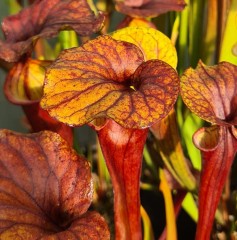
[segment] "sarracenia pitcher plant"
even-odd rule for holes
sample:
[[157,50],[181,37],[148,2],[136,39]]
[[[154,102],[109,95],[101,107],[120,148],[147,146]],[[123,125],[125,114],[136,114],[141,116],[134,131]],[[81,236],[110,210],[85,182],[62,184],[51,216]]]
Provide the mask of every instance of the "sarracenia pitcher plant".
[[[26,134],[0,128],[0,239],[36,239],[149,240],[158,239],[177,240],[179,236],[176,226],[176,218],[183,207],[197,223],[196,240],[218,239],[219,233],[214,227],[216,222],[224,226],[226,239],[233,239],[236,229],[237,209],[228,215],[236,201],[233,196],[226,198],[224,210],[222,194],[225,185],[228,190],[227,181],[235,171],[234,161],[237,148],[237,79],[236,24],[237,0],[218,1],[190,0],[50,0],[10,0],[8,5],[13,15],[3,18],[2,31],[5,39],[0,41],[0,66],[7,72],[3,91],[8,101],[21,106],[26,117],[30,133]],[[161,232],[153,231],[154,221],[142,206],[141,189],[162,193],[166,217]],[[91,145],[86,152],[81,150],[78,138],[84,138],[76,130],[84,125],[90,126],[96,137],[97,149],[104,159],[97,158],[95,165]],[[101,201],[100,196],[108,197],[107,192],[112,200],[108,204]],[[106,184],[101,187],[106,174]],[[160,219],[158,211],[154,218]],[[101,175],[102,164],[104,168]]]

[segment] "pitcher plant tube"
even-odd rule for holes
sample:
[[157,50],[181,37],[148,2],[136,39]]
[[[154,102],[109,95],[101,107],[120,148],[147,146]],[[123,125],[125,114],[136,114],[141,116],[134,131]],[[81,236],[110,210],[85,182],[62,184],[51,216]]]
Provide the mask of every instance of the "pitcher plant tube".
[[116,40],[106,34],[90,41],[80,47],[66,50],[61,53],[54,63],[47,68],[43,97],[41,101],[42,108],[48,111],[50,115],[60,121],[73,126],[79,126],[91,122],[96,119],[106,119],[104,124],[98,131],[98,135],[111,177],[114,189],[114,199],[116,239],[142,239],[141,228],[139,186],[143,148],[147,133],[147,128],[167,115],[172,108],[179,92],[179,79],[176,71],[168,64],[160,60],[152,60],[144,61],[144,56],[140,48],[131,43]]
[[209,67],[200,62],[196,69],[187,69],[181,77],[181,94],[184,101],[191,111],[198,115],[201,118],[211,123],[211,127],[202,128],[195,133],[193,137],[194,143],[201,151],[202,155],[202,168],[199,191],[199,217],[196,234],[196,239],[209,239],[211,232],[216,209],[227,177],[230,172],[230,169],[237,151],[237,133],[236,129],[237,121],[237,66],[227,62],[222,62],[217,65]]

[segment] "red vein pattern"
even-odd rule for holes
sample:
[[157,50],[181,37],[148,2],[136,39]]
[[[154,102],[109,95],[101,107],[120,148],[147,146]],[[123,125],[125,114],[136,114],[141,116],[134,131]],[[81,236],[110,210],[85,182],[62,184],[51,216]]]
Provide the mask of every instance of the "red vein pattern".
[[213,66],[206,66],[202,63],[200,61],[196,69],[191,68],[185,71],[181,78],[181,94],[183,99],[185,103],[190,109],[190,110],[196,114],[201,118],[207,121],[218,124],[232,123],[237,124],[237,119],[235,120],[233,115],[237,110],[237,85],[236,81],[237,77],[237,66],[226,62],[222,62],[217,65]]
[[15,64],[8,74],[4,86],[4,92],[9,101],[15,104],[29,104],[39,102],[39,100],[42,96],[43,92],[43,86],[45,74],[45,68],[50,65],[52,61],[46,61],[36,60],[29,58],[25,61],[21,61]]
[[212,67],[206,66],[200,61],[196,69],[187,69],[181,77],[181,95],[186,105],[201,118],[212,123],[212,127],[199,129],[194,135],[193,138],[196,147],[201,150],[202,158],[202,167],[199,191],[199,218],[197,226],[196,239],[210,239],[211,231],[216,209],[223,190],[226,179],[230,171],[232,163],[235,157],[237,149],[237,143],[235,127],[237,123],[237,66],[227,62],[222,62]]
[[34,239],[91,239],[96,240],[101,239],[109,239],[109,233],[106,223],[100,215],[94,212],[86,212],[92,200],[93,190],[89,165],[86,160],[78,156],[57,134],[47,131],[29,135],[18,134],[7,130],[1,130],[0,133],[0,236],[1,239]]
[[179,91],[179,79],[175,70],[163,61],[157,60],[152,60],[145,62],[140,49],[133,44],[112,39],[110,36],[101,36],[83,45],[83,47],[65,50],[49,68],[46,72],[46,80],[44,88],[44,94],[40,105],[54,117],[60,121],[73,126],[79,126],[101,117],[110,118],[126,128],[143,128],[148,127],[154,122],[159,120],[168,114],[175,102]]

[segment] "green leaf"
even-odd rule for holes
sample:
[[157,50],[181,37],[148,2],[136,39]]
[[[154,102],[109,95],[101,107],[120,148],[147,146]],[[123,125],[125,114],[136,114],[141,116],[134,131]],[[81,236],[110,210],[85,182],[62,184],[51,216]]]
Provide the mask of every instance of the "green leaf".
[[198,219],[198,209],[195,201],[192,194],[191,193],[187,193],[183,201],[182,206],[183,208],[196,223]]
[[237,18],[237,0],[232,0],[231,3],[231,5],[228,16],[225,30],[223,39],[219,61],[227,61],[229,62],[237,65]]
[[195,132],[202,126],[203,121],[198,117],[192,113],[189,113],[184,122],[182,129],[182,136],[184,140],[186,148],[187,148],[188,154],[194,168],[198,170],[201,170],[201,156],[200,152],[195,146],[192,141],[192,137]]

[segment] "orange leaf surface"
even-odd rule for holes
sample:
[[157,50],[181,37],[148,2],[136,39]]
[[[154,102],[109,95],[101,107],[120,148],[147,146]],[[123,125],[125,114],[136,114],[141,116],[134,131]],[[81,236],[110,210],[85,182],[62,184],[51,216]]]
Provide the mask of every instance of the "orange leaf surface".
[[181,77],[181,94],[183,99],[185,103],[190,109],[190,110],[196,114],[201,118],[212,123],[221,124],[232,124],[237,125],[237,66],[227,62],[222,62],[217,65],[213,66],[206,66],[202,63],[200,61],[196,69],[188,68]]
[[95,16],[91,10],[87,1],[83,0],[78,1],[76,0],[36,0],[32,5],[24,9],[18,14],[5,18],[2,23],[2,26],[6,41],[0,41],[0,58],[10,62],[17,62],[21,56],[31,51],[34,43],[39,37],[51,38],[57,35],[60,30],[68,29],[72,29],[81,35],[89,35],[100,30],[104,19],[104,17],[100,12],[98,16]]
[[22,61],[15,64],[8,74],[5,82],[4,89],[5,94],[10,102],[17,104],[30,104],[34,102],[38,102],[42,96],[43,92],[43,87],[45,75],[45,67],[50,66],[51,61],[46,61],[34,60],[29,57],[26,61]]
[[112,36],[114,39],[129,42],[135,44],[143,53],[145,61],[153,59],[158,59],[163,61],[171,65],[175,69],[177,65],[177,53],[175,48],[170,39],[165,35],[161,32],[157,30],[152,28],[142,27],[128,27],[126,28],[120,29],[112,33]]
[[154,122],[164,117],[170,111],[176,100],[179,90],[179,81],[178,76],[175,70],[163,61],[155,60],[144,62],[142,52],[133,44],[127,42],[117,41],[108,36],[102,36],[88,42],[81,47],[63,51],[58,58],[47,70],[43,97],[41,101],[41,106],[48,111],[50,115],[62,122],[75,126],[87,123],[94,119],[103,117],[112,119],[124,127],[129,128],[143,128],[148,127]]
[[53,239],[88,240],[109,239],[109,233],[106,223],[100,215],[94,212],[86,212],[91,202],[93,193],[91,179],[90,167],[87,161],[76,154],[57,134],[47,131],[29,135],[18,134],[7,130],[1,130],[0,133],[0,230],[0,239],[40,239],[49,240]]

